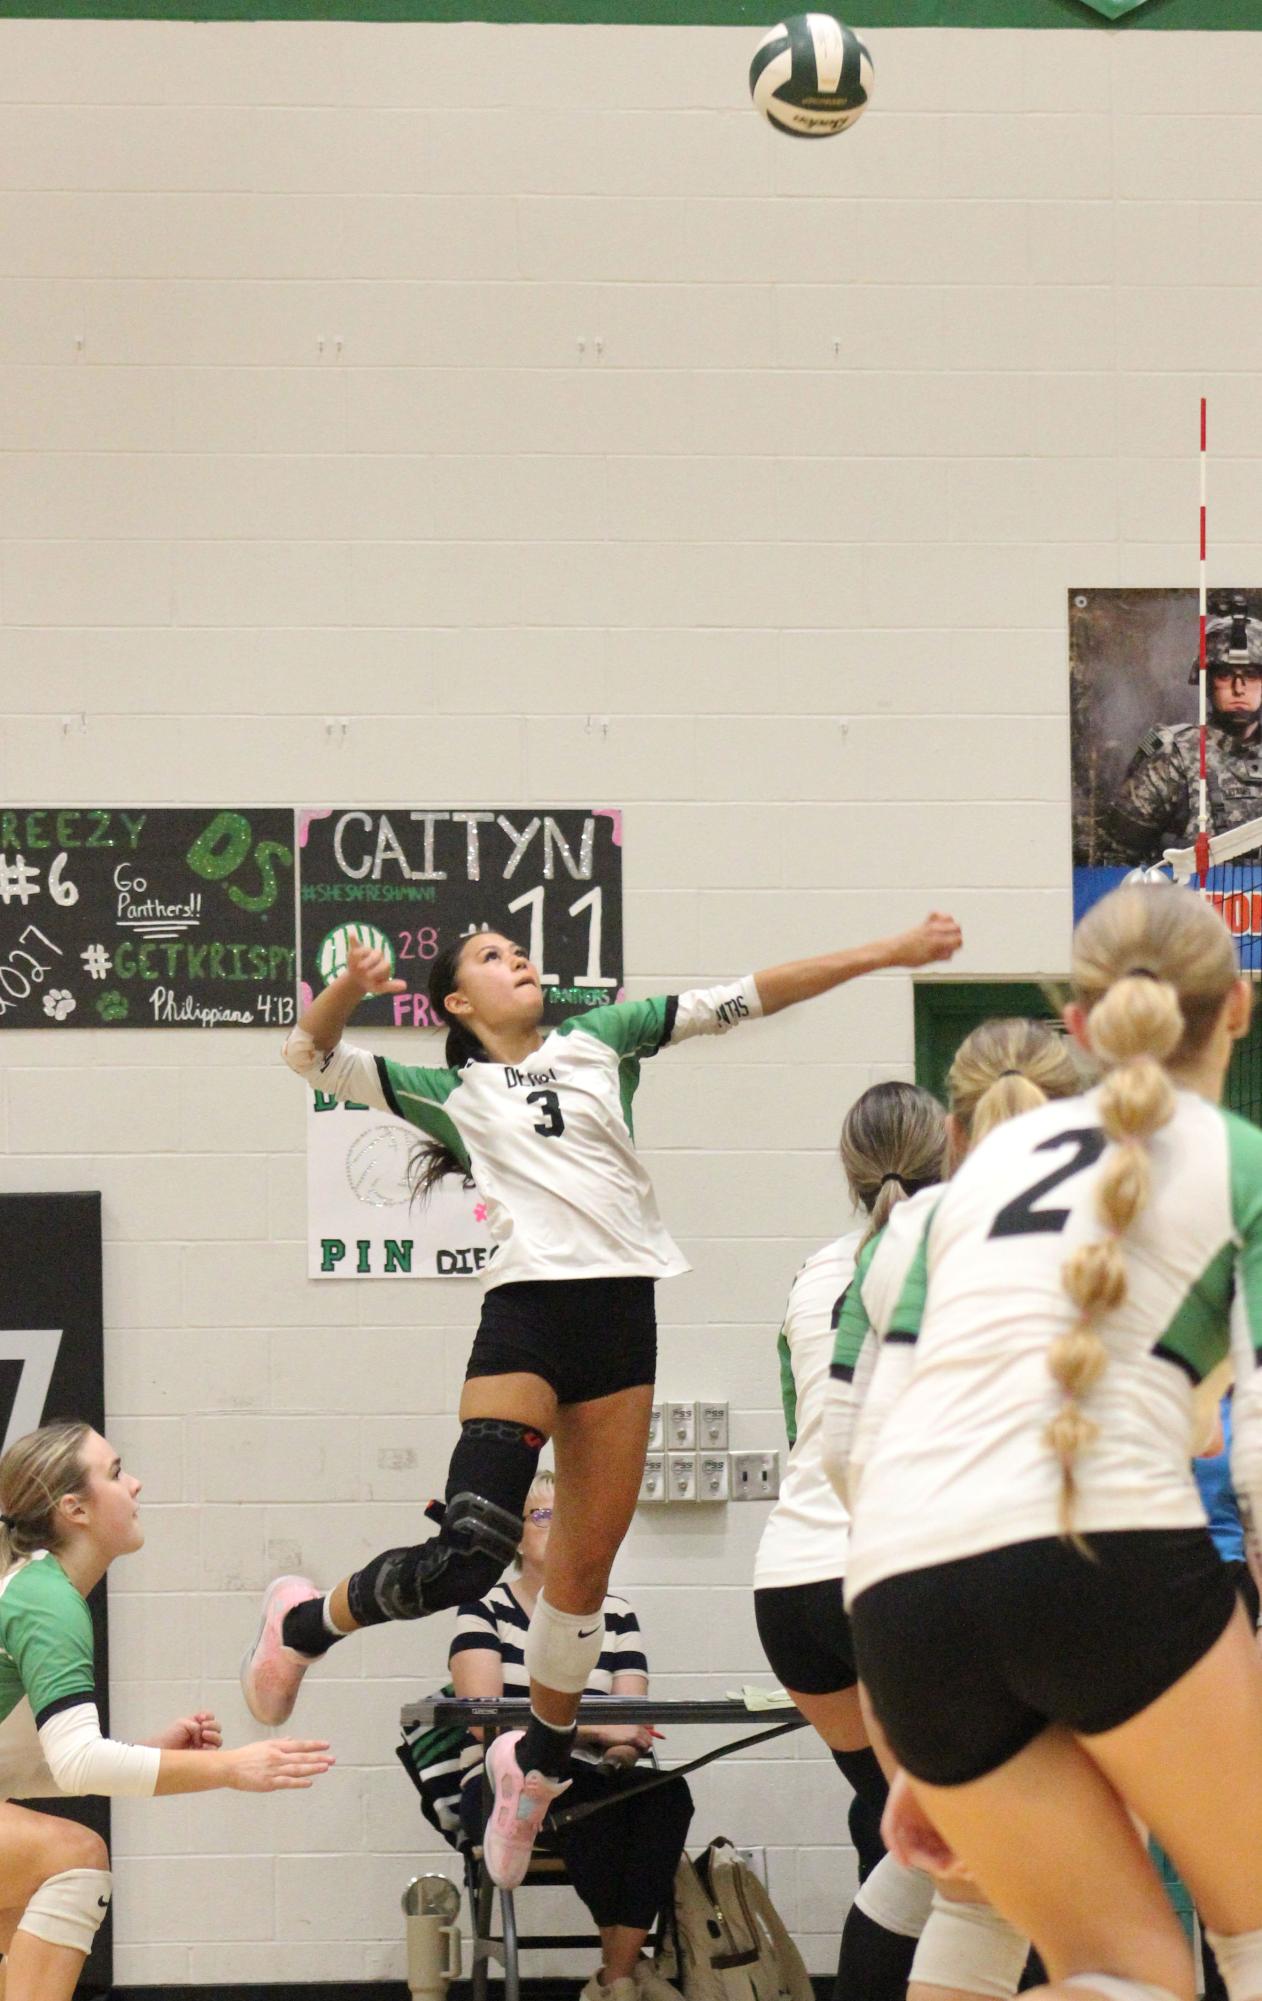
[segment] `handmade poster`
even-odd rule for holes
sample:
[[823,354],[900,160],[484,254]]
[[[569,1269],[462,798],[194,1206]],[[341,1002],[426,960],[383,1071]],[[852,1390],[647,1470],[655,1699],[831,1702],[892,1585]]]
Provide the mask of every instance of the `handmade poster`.
[[296,1019],[297,971],[293,812],[288,808],[0,807],[0,1028],[287,1026]]
[[423,1201],[413,1196],[416,1156],[425,1136],[392,1114],[313,1092],[307,1119],[309,1276],[313,1278],[366,1278],[407,1277],[477,1278],[493,1251],[482,1203],[472,1184],[452,1175]]
[[[104,1398],[101,1199],[98,1192],[0,1194],[0,1453],[19,1437],[54,1418],[77,1418],[105,1433]],[[96,1690],[103,1731],[109,1732],[109,1673],[106,1588],[103,1581],[88,1597],[94,1627]],[[80,1978],[78,1993],[104,1995],[112,1990],[112,1928],[108,1913]],[[39,1800],[37,1809],[65,1815],[90,1826],[109,1842],[109,1799],[95,1795],[66,1801]]]
[[494,929],[520,944],[540,971],[548,1022],[619,997],[622,986],[621,814],[617,809],[458,809],[337,807],[304,811],[299,817],[301,972],[304,1005],[345,967],[351,933],[387,951],[396,977],[408,983],[403,994],[367,998],[356,1012],[356,1026],[437,1027],[426,992],[430,966],[440,950],[476,929]]
[[1074,898],[1075,918],[1135,869],[1193,881],[1219,906],[1240,947],[1243,966],[1262,967],[1262,589],[1216,589],[1209,594],[1206,653],[1206,783],[1210,865],[1203,882],[1195,873],[1193,853],[1200,824],[1199,633],[1198,593],[1192,589],[1074,590],[1069,597]]

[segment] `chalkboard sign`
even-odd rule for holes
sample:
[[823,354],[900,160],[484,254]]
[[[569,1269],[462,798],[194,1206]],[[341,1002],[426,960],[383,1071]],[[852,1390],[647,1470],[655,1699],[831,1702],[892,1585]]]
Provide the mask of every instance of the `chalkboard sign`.
[[493,929],[522,945],[541,974],[547,1021],[617,998],[622,986],[621,815],[617,809],[416,809],[330,808],[305,812],[299,818],[302,977],[305,1002],[345,967],[350,933],[387,949],[406,992],[365,999],[355,1017],[363,1025],[436,1026],[426,995],[430,964],[440,951],[475,929]]
[[0,1027],[189,1027],[287,1025],[296,1018],[295,987],[297,969],[293,813],[285,808],[39,808],[0,808]]

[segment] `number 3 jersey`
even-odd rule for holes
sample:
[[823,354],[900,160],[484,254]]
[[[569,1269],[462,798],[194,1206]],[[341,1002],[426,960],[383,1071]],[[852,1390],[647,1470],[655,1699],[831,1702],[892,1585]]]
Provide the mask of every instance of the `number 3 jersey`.
[[[1060,1466],[1044,1436],[1063,1399],[1047,1365],[1051,1343],[1079,1317],[1062,1283],[1062,1266],[1077,1247],[1105,1236],[1096,1211],[1099,1180],[1109,1148],[1093,1093],[1041,1107],[993,1131],[967,1160],[933,1205],[886,1325],[865,1414],[883,1404],[883,1375],[906,1376],[874,1436],[866,1440],[854,1511],[847,1579],[848,1599],[886,1577],[1060,1532]],[[1152,1167],[1150,1199],[1121,1239],[1128,1297],[1093,1323],[1108,1354],[1107,1366],[1079,1406],[1099,1431],[1075,1460],[1073,1522],[1080,1532],[1192,1527],[1206,1520],[1189,1463],[1195,1444],[1198,1388],[1203,1403],[1231,1357],[1237,1382],[1233,1471],[1238,1492],[1262,1512],[1262,1131],[1197,1096],[1180,1090],[1173,1118],[1145,1143]]]
[[524,1280],[676,1275],[690,1268],[660,1220],[650,1179],[634,1149],[632,1106],[643,1059],[692,1036],[722,1033],[762,1012],[753,975],[726,986],[598,1007],[560,1022],[520,1067],[482,1060],[457,1069],[411,1067],[343,1043],[323,1056],[302,1031],[293,1031],[285,1046],[286,1059],[315,1089],[395,1113],[448,1146],[470,1174],[486,1204],[488,1228],[498,1248],[485,1276],[487,1287]]

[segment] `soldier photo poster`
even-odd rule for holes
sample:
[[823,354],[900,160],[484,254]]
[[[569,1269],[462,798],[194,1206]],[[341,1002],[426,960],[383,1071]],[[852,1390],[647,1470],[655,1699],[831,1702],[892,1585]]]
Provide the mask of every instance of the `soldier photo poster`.
[[[1170,854],[1193,846],[1199,828],[1199,609],[1195,588],[1073,589],[1069,595],[1072,841],[1075,919],[1135,869],[1176,874]],[[1206,654],[1208,827],[1212,837],[1262,821],[1262,588],[1215,588],[1209,592]],[[1220,906],[1240,946],[1243,965],[1262,966],[1262,853],[1250,850],[1211,868],[1204,889]]]

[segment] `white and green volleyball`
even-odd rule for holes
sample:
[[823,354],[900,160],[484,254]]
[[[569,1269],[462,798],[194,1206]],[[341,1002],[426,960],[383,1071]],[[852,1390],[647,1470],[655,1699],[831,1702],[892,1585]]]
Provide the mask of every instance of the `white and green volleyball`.
[[756,108],[778,130],[799,138],[824,138],[844,131],[860,117],[871,99],[875,75],[870,54],[854,31],[829,14],[809,13],[788,18],[770,30],[759,43],[750,67],[750,92]]
[[340,925],[326,935],[319,949],[317,961],[320,976],[326,985],[346,969],[350,939],[353,934],[363,944],[384,952],[389,960],[392,975],[394,971],[394,953],[389,939],[385,933],[371,924],[357,923],[349,925]]

